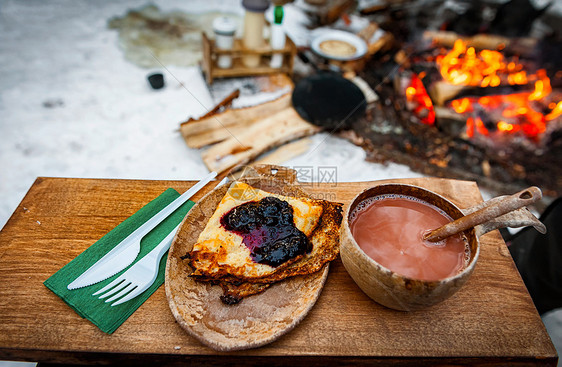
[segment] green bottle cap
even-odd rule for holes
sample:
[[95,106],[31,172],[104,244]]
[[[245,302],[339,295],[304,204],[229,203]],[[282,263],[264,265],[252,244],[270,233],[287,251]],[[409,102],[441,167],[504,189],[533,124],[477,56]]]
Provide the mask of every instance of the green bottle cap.
[[283,10],[283,6],[277,5],[279,6],[275,6],[274,11],[274,23],[277,24],[281,24],[283,19],[284,14]]

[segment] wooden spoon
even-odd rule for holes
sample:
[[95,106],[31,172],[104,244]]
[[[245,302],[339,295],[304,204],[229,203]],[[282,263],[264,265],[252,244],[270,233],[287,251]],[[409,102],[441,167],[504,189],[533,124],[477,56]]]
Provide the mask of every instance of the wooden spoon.
[[472,213],[455,220],[429,232],[424,235],[424,239],[431,242],[437,242],[475,226],[482,224],[510,212],[531,204],[541,199],[542,195],[541,190],[537,187],[533,186],[510,196],[506,196],[497,202],[483,208]]

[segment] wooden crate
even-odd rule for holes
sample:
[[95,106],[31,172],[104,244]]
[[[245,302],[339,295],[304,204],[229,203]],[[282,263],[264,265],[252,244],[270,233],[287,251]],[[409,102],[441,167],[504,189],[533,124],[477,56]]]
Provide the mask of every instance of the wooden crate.
[[[214,40],[207,37],[204,31],[202,37],[203,54],[202,69],[205,74],[207,82],[211,84],[214,78],[264,75],[278,73],[285,73],[292,77],[294,60],[297,50],[295,45],[288,36],[286,42],[284,49],[274,50],[267,42],[264,47],[257,49],[245,49],[240,39],[235,39],[233,48],[229,50],[220,49],[216,47]],[[261,55],[260,64],[256,67],[246,67],[242,62],[242,57],[246,55]],[[219,68],[217,64],[218,55],[229,55],[232,59],[232,66],[229,68]],[[271,57],[274,53],[279,53],[283,55],[283,61],[280,68],[273,68],[269,65]]]

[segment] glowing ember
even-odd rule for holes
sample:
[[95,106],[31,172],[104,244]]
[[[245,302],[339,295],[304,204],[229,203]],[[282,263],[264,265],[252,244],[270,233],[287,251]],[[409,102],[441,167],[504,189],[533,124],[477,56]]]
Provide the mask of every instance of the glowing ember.
[[[507,95],[498,95],[475,98],[464,98],[452,101],[451,106],[457,113],[462,114],[466,113],[470,116],[476,116],[467,118],[467,135],[472,137],[475,130],[485,136],[489,135],[488,129],[482,124],[482,120],[477,116],[478,112],[474,106],[478,105],[479,109],[487,111],[494,110],[499,110],[503,119],[498,120],[496,124],[496,130],[505,133],[514,133],[522,130],[528,137],[535,138],[546,130],[546,117],[541,113],[534,110],[530,102],[530,97],[533,93],[526,92]],[[555,113],[554,109],[551,114]],[[562,111],[559,111],[559,116]]]
[[423,124],[433,125],[435,122],[435,113],[432,101],[427,92],[419,76],[413,73],[409,86],[405,90],[406,98],[410,108],[418,117]]
[[550,121],[562,115],[562,101],[557,104],[552,103],[548,105],[552,109],[550,113],[545,116],[545,120],[548,121]]
[[528,98],[530,101],[535,100],[539,100],[545,97],[551,93],[552,89],[550,85],[550,79],[546,76],[546,72],[543,68],[536,73],[539,79],[535,83],[535,90]]
[[518,126],[508,123],[502,120],[500,120],[499,122],[498,120],[497,126],[498,130],[504,132],[514,132],[514,130],[518,129]]
[[482,135],[486,136],[490,135],[488,130],[485,126],[481,118],[477,117],[478,118],[469,117],[467,120],[467,134],[469,137],[473,137],[475,131],[479,131],[477,132]]

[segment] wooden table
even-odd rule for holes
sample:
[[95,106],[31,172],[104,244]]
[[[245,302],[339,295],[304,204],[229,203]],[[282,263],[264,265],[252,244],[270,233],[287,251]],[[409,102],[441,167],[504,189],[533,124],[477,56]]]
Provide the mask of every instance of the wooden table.
[[[168,307],[163,286],[112,335],[106,335],[88,321],[80,317],[41,283],[102,236],[170,186],[183,193],[194,182],[55,178],[38,178],[0,234],[0,359],[62,363],[169,364],[192,364],[297,365],[320,366],[333,363],[352,365],[384,364],[427,365],[451,364],[556,365],[556,352],[498,230],[481,237],[482,251],[474,273],[465,287],[448,300],[428,310],[408,313],[387,309],[370,300],[352,281],[339,259],[334,262],[321,297],[306,318],[292,331],[274,343],[258,349],[228,353],[217,353],[188,336],[176,323]],[[482,200],[476,184],[471,182],[426,178],[397,181],[423,186],[449,198],[463,208]],[[360,191],[375,182],[308,184],[304,188],[319,197],[347,203]],[[202,197],[202,191],[194,199]]]

